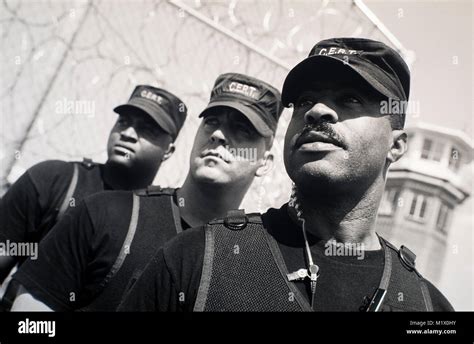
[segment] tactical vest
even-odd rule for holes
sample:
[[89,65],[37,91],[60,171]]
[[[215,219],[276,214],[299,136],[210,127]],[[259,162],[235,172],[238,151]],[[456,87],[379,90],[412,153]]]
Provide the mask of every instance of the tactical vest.
[[[201,280],[193,311],[282,311],[286,312],[299,311],[312,311],[310,304],[294,283],[289,281],[287,277],[288,271],[277,242],[265,229],[260,214],[247,215],[241,210],[228,212],[226,219],[211,221],[205,228],[205,250]],[[416,270],[414,264],[415,256],[404,247],[399,251],[391,244],[382,239],[385,254],[390,258],[384,269],[391,271],[390,277],[384,283],[385,291],[382,306],[376,310],[389,311],[431,311],[432,307],[428,289],[420,274]]]
[[173,200],[175,189],[162,189],[157,186],[151,186],[146,189],[135,191],[133,195],[133,207],[128,230],[120,251],[109,272],[100,285],[100,289],[93,298],[92,302],[78,311],[115,311],[126,291],[131,287],[141,274],[147,263],[151,260],[158,249],[162,245],[182,231],[179,209]]

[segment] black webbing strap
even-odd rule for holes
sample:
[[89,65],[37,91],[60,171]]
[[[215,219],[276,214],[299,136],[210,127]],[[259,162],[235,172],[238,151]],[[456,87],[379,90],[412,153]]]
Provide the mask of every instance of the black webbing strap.
[[434,312],[431,298],[427,285],[423,279],[421,277],[420,279],[421,289],[423,297],[427,312]]
[[122,265],[130,251],[130,247],[134,237],[136,230],[138,222],[139,213],[140,205],[140,197],[133,192],[133,202],[131,218],[128,231],[124,241],[121,248],[120,252],[115,261],[111,269],[108,273],[104,280],[101,282],[100,287],[104,287],[120,269]]
[[9,284],[7,286],[4,294],[0,303],[0,312],[9,312],[17,295],[18,291],[20,287],[20,283],[15,280],[10,280]]
[[392,270],[392,256],[390,252],[384,239],[380,237],[379,238],[380,243],[384,252],[384,266],[382,275],[381,280],[377,289],[372,297],[368,306],[366,310],[368,312],[376,312],[381,311],[383,302],[387,293],[391,276]]
[[59,219],[66,211],[68,209],[69,203],[75,191],[77,185],[79,172],[77,163],[73,163],[73,174],[71,180],[71,181],[67,190],[65,196],[61,205],[58,212],[57,219]]

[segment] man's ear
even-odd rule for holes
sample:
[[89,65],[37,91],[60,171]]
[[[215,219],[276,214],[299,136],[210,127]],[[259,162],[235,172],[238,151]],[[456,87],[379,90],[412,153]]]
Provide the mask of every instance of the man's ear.
[[256,170],[255,175],[255,176],[260,177],[266,174],[272,170],[273,168],[274,161],[274,157],[272,153],[270,151],[266,151],[262,159],[262,163],[260,167]]
[[403,130],[392,130],[392,144],[387,156],[388,162],[393,163],[399,160],[406,152],[408,147],[407,140],[407,135],[405,131]]
[[175,147],[174,143],[170,143],[167,150],[164,155],[162,159],[162,161],[164,161],[168,159],[174,152],[175,151]]

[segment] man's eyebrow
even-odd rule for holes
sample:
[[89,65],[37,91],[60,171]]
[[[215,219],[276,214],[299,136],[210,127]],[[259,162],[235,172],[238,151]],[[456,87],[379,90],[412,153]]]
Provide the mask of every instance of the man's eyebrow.
[[243,124],[246,128],[247,129],[256,133],[258,133],[258,132],[252,123],[246,118],[240,118],[234,122],[236,122],[236,124]]
[[254,128],[253,127],[252,123],[248,120],[247,119],[239,118],[234,121],[235,124],[242,124],[248,127]]

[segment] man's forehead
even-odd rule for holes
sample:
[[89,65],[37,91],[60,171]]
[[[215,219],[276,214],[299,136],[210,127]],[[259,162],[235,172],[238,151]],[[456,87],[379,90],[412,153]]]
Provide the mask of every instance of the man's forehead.
[[249,119],[241,112],[236,109],[229,107],[221,106],[223,107],[218,107],[211,109],[204,114],[204,117],[212,116],[221,117],[223,118],[226,117],[225,119],[232,122],[239,122],[245,123],[253,127],[253,126]]
[[143,111],[137,109],[135,110],[131,110],[122,112],[119,114],[119,118],[126,118],[132,120],[136,123],[143,123],[148,125],[152,125],[161,128],[157,122],[148,114]]
[[354,77],[352,78],[346,78],[342,79],[340,78],[313,80],[306,83],[301,89],[299,93],[300,96],[307,93],[316,92],[326,91],[339,92],[343,92],[352,91],[361,94],[372,95],[377,92],[374,90],[363,80],[360,78]]
[[119,114],[120,117],[128,117],[136,119],[145,120],[145,119],[148,120],[148,119],[152,120],[151,116],[143,111],[139,109],[126,109],[128,110],[121,111]]

